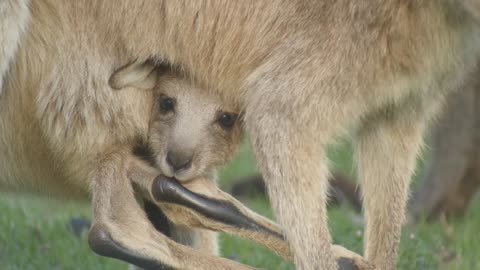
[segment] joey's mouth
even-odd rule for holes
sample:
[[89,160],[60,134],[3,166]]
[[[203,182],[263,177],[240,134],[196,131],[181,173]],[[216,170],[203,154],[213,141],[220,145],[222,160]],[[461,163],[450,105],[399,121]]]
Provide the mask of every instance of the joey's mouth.
[[187,182],[191,180],[196,178],[196,175],[191,173],[191,171],[190,170],[187,170],[183,171],[179,171],[173,174],[172,177],[181,182]]
[[158,166],[160,170],[163,175],[170,178],[174,178],[180,182],[188,182],[196,178],[205,176],[205,172],[202,166],[198,167],[197,164],[192,164],[192,166],[188,168],[181,170],[175,171],[169,166],[165,160],[164,158],[162,161],[158,162]]
[[179,181],[180,182],[185,182],[195,178],[195,175],[191,169],[186,170],[182,170],[175,172],[172,170],[167,166],[164,166],[167,168],[160,168],[162,172],[162,174],[166,176],[166,177],[173,178]]
[[176,172],[172,177],[179,181],[179,182],[184,183],[190,182],[196,179],[203,178],[208,178],[212,176],[213,175],[208,174],[204,169],[200,167],[201,168],[192,168],[188,170]]
[[182,184],[182,185],[194,182],[195,180],[200,179],[197,177],[192,177],[179,179],[179,178],[175,176],[170,176],[172,177],[165,175],[162,176],[178,182]]

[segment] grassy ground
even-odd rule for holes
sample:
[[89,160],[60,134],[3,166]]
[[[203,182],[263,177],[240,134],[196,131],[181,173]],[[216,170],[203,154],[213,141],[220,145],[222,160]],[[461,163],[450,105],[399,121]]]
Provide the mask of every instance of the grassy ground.
[[[69,226],[69,220],[73,217],[90,217],[90,210],[87,204],[79,202],[65,202],[24,195],[0,193],[0,269],[10,270],[49,269],[127,269],[126,264],[118,261],[99,257],[93,254],[87,246],[85,234],[79,237],[75,236]],[[480,202],[478,201],[469,211],[464,219],[442,224],[421,224],[413,228],[405,228],[402,241],[400,258],[398,264],[398,269],[480,269]],[[283,261],[264,248],[245,240],[230,236],[222,235],[220,240],[223,255],[250,265],[270,269],[294,269],[291,265]],[[348,207],[331,209],[329,222],[334,241],[355,251],[361,252],[363,227],[357,215]],[[221,173],[221,185],[228,191],[232,179],[255,171],[254,163],[247,148],[243,148],[237,159]],[[352,174],[351,156],[347,146],[330,150],[335,167]],[[245,203],[258,212],[267,216],[273,217],[267,199],[259,197],[246,200]]]

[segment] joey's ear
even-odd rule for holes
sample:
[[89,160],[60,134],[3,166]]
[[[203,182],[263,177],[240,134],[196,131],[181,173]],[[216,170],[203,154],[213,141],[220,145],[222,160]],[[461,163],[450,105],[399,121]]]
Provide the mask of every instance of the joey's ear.
[[114,72],[111,76],[109,80],[109,85],[114,89],[118,90],[122,89],[126,87],[132,87],[142,89],[151,89],[155,86],[157,78],[156,69],[154,64],[150,62],[138,63],[134,62],[120,68]]

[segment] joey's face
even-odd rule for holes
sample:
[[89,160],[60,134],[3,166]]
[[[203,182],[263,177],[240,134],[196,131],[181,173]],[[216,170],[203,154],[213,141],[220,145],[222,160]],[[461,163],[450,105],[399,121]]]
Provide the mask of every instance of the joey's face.
[[219,100],[211,96],[206,92],[191,85],[188,80],[169,76],[161,76],[155,90],[156,103],[153,109],[150,125],[149,136],[149,144],[152,149],[156,164],[166,176],[174,177],[183,182],[199,176],[210,174],[215,168],[224,164],[234,155],[241,141],[241,131],[239,115],[224,107]]

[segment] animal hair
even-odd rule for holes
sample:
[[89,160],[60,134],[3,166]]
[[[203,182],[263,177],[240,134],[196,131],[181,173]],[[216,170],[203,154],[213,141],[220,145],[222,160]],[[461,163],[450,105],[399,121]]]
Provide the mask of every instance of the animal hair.
[[5,173],[1,183],[22,184],[75,194],[93,185],[88,179],[100,156],[133,138],[146,136],[149,124],[146,120],[154,103],[151,94],[131,91],[114,92],[108,83],[113,71],[130,63],[164,62],[181,67],[204,92],[218,94],[223,105],[244,111],[245,128],[251,139],[259,168],[265,177],[274,211],[294,254],[297,269],[335,269],[341,256],[332,245],[327,223],[325,202],[327,198],[328,170],[325,154],[325,147],[348,130],[355,129],[357,158],[366,214],[365,259],[379,269],[394,269],[411,176],[426,124],[437,114],[449,89],[455,89],[474,65],[480,49],[479,43],[478,0],[449,0],[427,1],[408,0],[340,1],[293,0],[261,1],[128,1],[116,2],[83,0],[79,1],[60,1],[47,0],[32,2],[31,24],[18,50],[5,83],[1,101],[0,138],[6,153],[0,157],[0,170]]

